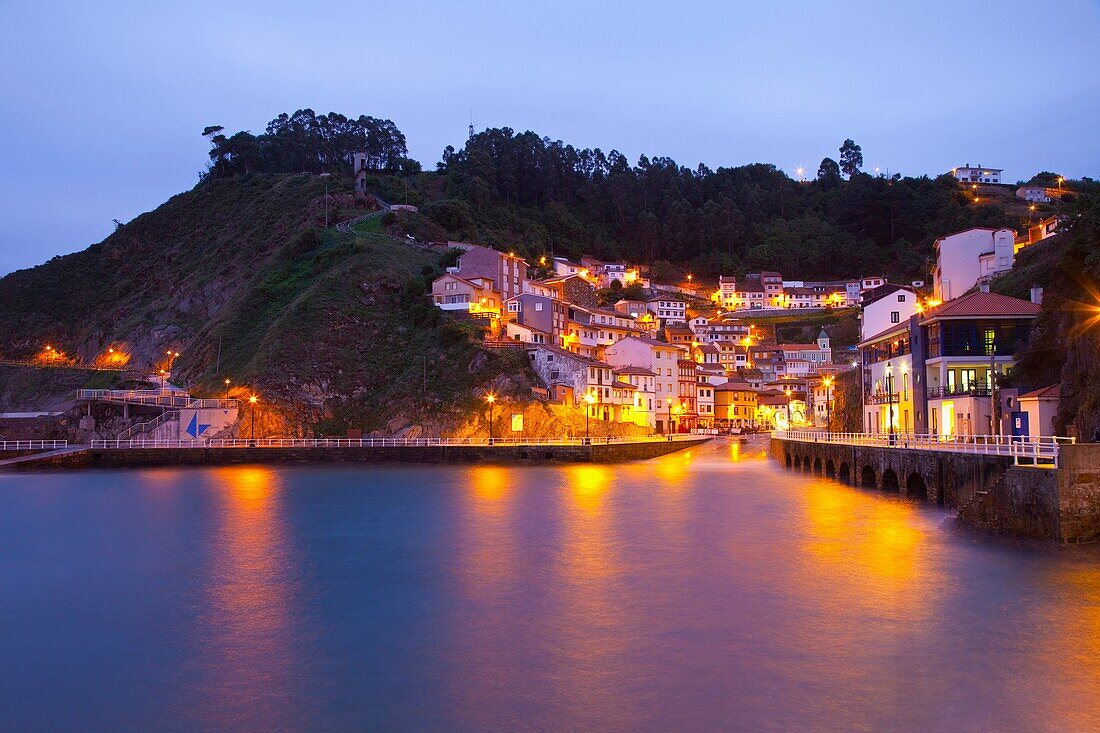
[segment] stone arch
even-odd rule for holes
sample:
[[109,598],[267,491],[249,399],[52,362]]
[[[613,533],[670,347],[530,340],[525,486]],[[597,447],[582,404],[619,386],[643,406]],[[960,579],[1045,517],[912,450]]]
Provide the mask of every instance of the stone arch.
[[809,455],[805,455],[803,462],[803,470],[807,472],[811,470],[811,459]]
[[788,469],[792,468],[792,457],[790,453],[786,453],[785,456],[785,460],[786,466]]
[[892,468],[888,468],[883,471],[881,478],[882,486],[882,490],[893,492],[900,492],[900,482],[897,474]]
[[813,465],[813,470],[815,474],[820,474],[822,471],[822,463],[820,458],[815,458]]
[[838,471],[838,478],[845,483],[851,483],[851,470],[847,462],[841,462]]
[[865,465],[862,469],[860,477],[860,482],[863,487],[872,488],[877,487],[874,469],[869,465]]
[[922,476],[913,471],[908,477],[906,483],[906,495],[915,498],[922,500],[927,500],[928,496],[927,486]]
[[825,473],[826,477],[832,478],[836,478],[836,467],[832,459],[827,459],[825,466]]

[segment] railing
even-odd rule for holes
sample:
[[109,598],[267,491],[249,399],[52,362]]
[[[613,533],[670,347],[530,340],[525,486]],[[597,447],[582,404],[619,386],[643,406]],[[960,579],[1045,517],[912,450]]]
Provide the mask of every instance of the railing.
[[180,416],[179,410],[168,410],[163,413],[152,420],[143,423],[135,424],[115,437],[116,440],[125,440],[132,439],[135,434],[140,433],[147,433],[152,431],[162,424],[172,419],[178,420]]
[[946,397],[961,396],[990,397],[990,389],[985,382],[978,382],[965,385],[958,384],[953,386],[938,386],[926,388],[926,397],[930,399],[934,399]]
[[894,433],[829,433],[822,431],[775,431],[773,437],[802,442],[823,443],[918,450],[931,450],[986,455],[996,455],[1012,457],[1015,464],[1021,465],[1021,461],[1035,465],[1048,464],[1057,466],[1061,446],[1075,444],[1076,438],[1053,436],[939,435],[898,432]]
[[24,440],[22,441],[0,441],[0,451],[35,450],[47,450],[58,449],[68,447],[68,440]]
[[194,409],[232,409],[239,407],[238,399],[196,399],[185,393],[176,393],[166,390],[102,390],[80,389],[77,396],[81,400],[111,401],[132,404]]
[[397,447],[500,446],[550,446],[595,445],[653,442],[677,442],[698,440],[701,436],[686,434],[661,436],[568,438],[546,439],[494,438],[491,443],[484,439],[421,438],[364,438],[358,439],[336,438],[287,438],[186,440],[166,439],[125,439],[93,440],[90,445],[94,449],[189,448],[370,448]]

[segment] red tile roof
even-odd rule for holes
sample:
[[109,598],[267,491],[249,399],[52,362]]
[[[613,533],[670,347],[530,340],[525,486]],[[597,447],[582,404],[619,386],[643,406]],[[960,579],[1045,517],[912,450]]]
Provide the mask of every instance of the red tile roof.
[[1018,316],[1025,317],[1038,315],[1041,306],[1032,302],[995,293],[978,291],[946,302],[928,313],[922,324],[929,323],[939,319],[952,318],[1009,317]]
[[1060,399],[1060,383],[1054,385],[1039,389],[1019,396],[1018,400],[1030,398],[1039,399]]

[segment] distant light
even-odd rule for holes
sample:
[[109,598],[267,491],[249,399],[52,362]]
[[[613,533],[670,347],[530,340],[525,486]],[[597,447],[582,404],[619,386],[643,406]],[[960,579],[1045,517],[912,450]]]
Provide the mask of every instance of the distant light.
[[253,394],[249,396],[249,403],[255,405],[258,401],[258,397],[254,394]]

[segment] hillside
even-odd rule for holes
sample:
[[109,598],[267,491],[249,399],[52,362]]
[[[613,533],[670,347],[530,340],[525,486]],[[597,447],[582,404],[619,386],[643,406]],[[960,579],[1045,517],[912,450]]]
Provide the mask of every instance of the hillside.
[[382,234],[342,234],[312,227],[324,212],[317,202],[325,184],[315,176],[264,174],[209,180],[128,224],[87,250],[0,278],[0,354],[9,357],[31,357],[47,342],[88,364],[110,347],[131,354],[131,365],[159,365],[168,349],[181,352],[172,369],[175,380],[216,395],[227,377],[239,390],[257,390],[264,400],[266,420],[280,422],[281,432],[340,434],[347,428],[400,430],[410,425],[463,420],[476,402],[479,388],[503,373],[521,381],[516,392],[523,393],[524,361],[513,353],[486,352],[476,342],[477,328],[450,320],[423,298],[427,285],[440,271],[447,253],[420,248]]

